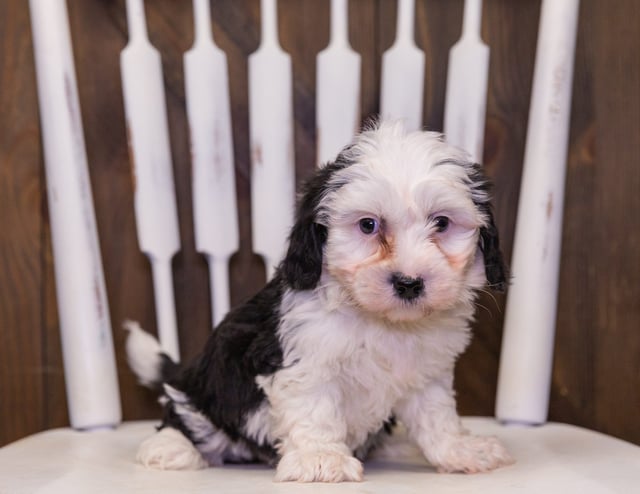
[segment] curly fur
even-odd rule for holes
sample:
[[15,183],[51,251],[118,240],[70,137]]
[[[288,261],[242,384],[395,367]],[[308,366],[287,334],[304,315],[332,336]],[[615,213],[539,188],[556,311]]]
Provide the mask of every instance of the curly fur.
[[[485,177],[464,152],[445,143],[436,133],[406,132],[400,123],[382,123],[364,131],[335,161],[319,171],[304,188],[286,255],[271,282],[247,303],[231,311],[211,336],[199,358],[179,371],[164,372],[169,368],[164,359],[157,358],[155,385],[165,380],[165,416],[158,447],[142,449],[139,456],[143,464],[168,468],[222,464],[228,461],[262,460],[277,466],[276,481],[355,481],[363,479],[361,457],[386,434],[397,417],[428,460],[442,471],[488,471],[512,460],[496,439],[471,436],[462,428],[456,411],[453,384],[454,362],[468,345],[476,292],[487,285],[503,289],[507,281]],[[153,384],[148,363],[155,361],[137,345],[130,345],[146,362],[136,366],[136,355],[129,355],[134,369],[144,369],[143,383]],[[166,428],[181,432],[202,456],[196,459],[182,441],[168,448]],[[408,296],[397,280],[417,280],[419,287]]]

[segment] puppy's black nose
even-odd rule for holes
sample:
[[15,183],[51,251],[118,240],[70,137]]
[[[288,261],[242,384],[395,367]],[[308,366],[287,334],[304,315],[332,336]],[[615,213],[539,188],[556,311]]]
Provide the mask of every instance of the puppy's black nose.
[[397,273],[392,275],[391,282],[397,296],[402,299],[407,300],[412,300],[420,296],[424,291],[424,282],[422,278],[413,278]]

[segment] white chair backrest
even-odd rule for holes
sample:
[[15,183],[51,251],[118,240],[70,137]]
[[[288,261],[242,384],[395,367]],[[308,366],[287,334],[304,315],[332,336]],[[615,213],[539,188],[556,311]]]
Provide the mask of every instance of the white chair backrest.
[[[71,425],[77,428],[107,427],[121,420],[109,318],[87,171],[65,0],[30,0],[46,163],[59,307]],[[519,214],[527,223],[518,222],[513,255],[513,281],[508,299],[497,406],[498,419],[537,424],[546,421],[555,320],[564,183],[575,38],[579,0],[543,0]],[[121,55],[123,89],[136,182],[135,201],[139,245],[152,262],[160,341],[170,356],[179,357],[170,263],[179,246],[160,57],[147,40],[143,0],[127,0],[130,42]],[[194,220],[197,249],[209,259],[214,321],[218,321],[229,306],[228,261],[238,246],[232,139],[225,55],[214,43],[210,27],[209,0],[194,0],[196,42],[185,56],[186,97],[192,145]],[[263,256],[270,276],[284,249],[288,226],[292,224],[294,201],[292,78],[291,59],[278,44],[276,0],[261,0],[262,40],[259,49],[249,57],[249,93],[254,251]],[[318,57],[317,104],[320,164],[336,155],[361,120],[358,103],[360,58],[347,44],[346,0],[332,0],[332,42]],[[463,36],[451,51],[445,122],[447,134],[478,160],[482,153],[489,50],[479,38],[482,0],[466,0]],[[424,79],[424,54],[413,43],[414,0],[398,0],[398,38],[382,59],[381,109],[384,117],[404,118],[410,127],[420,128]],[[531,295],[539,296],[534,313],[528,310]]]

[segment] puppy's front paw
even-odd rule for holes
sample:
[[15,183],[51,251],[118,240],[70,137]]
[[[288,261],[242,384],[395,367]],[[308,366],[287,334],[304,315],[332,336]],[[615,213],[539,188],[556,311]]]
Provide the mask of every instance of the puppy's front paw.
[[451,442],[443,453],[434,463],[440,473],[446,473],[460,472],[469,473],[473,473],[486,472],[502,466],[512,465],[515,461],[498,439],[494,437],[466,435],[457,437]]
[[362,481],[363,477],[363,468],[361,462],[354,457],[335,451],[305,451],[296,450],[285,453],[278,464],[275,479],[276,481],[325,482]]

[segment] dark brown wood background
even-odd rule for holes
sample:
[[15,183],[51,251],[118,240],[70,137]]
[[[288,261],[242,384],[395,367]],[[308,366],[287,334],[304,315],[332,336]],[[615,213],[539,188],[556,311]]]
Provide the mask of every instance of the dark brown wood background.
[[[557,335],[550,418],[599,430],[640,444],[640,3],[635,0],[582,0],[575,70]],[[59,335],[28,8],[25,0],[0,1],[0,445],[40,430],[68,424]],[[154,396],[136,385],[123,356],[122,320],[132,317],[153,331],[155,322],[150,266],[137,247],[118,58],[127,40],[124,0],[69,0],[70,20],[88,156],[114,334],[125,420],[160,416]],[[506,256],[510,259],[527,122],[540,4],[540,0],[485,0],[482,36],[491,49],[485,157],[488,174],[495,180],[495,209]],[[182,56],[192,43],[192,6],[188,0],[147,0],[146,7],[150,36],[163,58],[182,247],[173,264],[181,347],[185,358],[195,355],[209,331],[209,292],[205,260],[195,252],[191,215],[189,147],[185,111]],[[219,0],[212,2],[214,36],[229,58],[241,239],[241,248],[232,261],[232,302],[236,303],[258,290],[264,279],[261,261],[250,253],[249,154],[247,100],[247,56],[259,46],[259,1]],[[315,56],[328,42],[329,2],[324,0],[283,0],[279,1],[280,41],[293,58],[297,179],[304,179],[312,172],[315,153]],[[493,411],[505,297],[482,298],[473,343],[458,366],[457,385],[461,413],[491,415]],[[463,0],[417,0],[416,43],[426,51],[425,127],[441,130],[448,51],[460,34]],[[362,55],[362,118],[378,110],[380,53],[391,45],[395,29],[394,0],[350,0],[350,36],[353,47]]]

